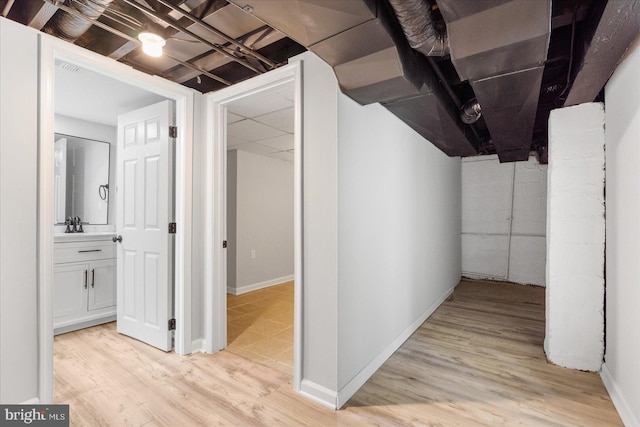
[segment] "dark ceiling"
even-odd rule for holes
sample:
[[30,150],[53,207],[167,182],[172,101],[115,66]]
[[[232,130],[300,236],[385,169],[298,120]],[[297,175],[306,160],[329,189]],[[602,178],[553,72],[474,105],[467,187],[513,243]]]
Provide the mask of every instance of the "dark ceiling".
[[[402,34],[400,16],[391,9],[392,0],[252,0],[63,0],[0,0],[0,12],[8,18],[127,64],[146,73],[158,75],[205,93],[217,90],[280,66],[289,58],[310,48],[333,66],[345,93],[361,103],[380,102],[449,155],[499,154],[501,161],[523,160],[529,151],[537,152],[541,161],[546,162],[548,116],[551,109],[603,99],[603,87],[627,48],[636,37],[640,26],[640,0],[419,0],[427,6],[437,29],[448,33],[452,53],[425,58],[410,49]],[[371,57],[376,56],[367,39],[384,39],[385,31],[396,46],[398,60],[404,68],[396,79],[367,86],[367,92],[349,87],[338,73],[346,68],[362,73],[376,73]],[[509,34],[517,39],[519,31],[526,32],[530,22],[540,20],[545,35],[535,38],[542,41],[542,58],[535,58],[536,46],[527,42],[511,43],[506,54],[501,34]],[[152,58],[143,54],[136,36],[146,28],[161,33],[167,40],[164,57]],[[472,125],[461,123],[457,113],[461,105],[477,97],[483,109],[481,118]],[[523,10],[535,3],[544,13],[504,20],[504,11],[510,2]],[[460,53],[482,43],[481,37],[496,39],[495,44],[470,62]],[[537,77],[486,85],[495,75],[526,77],[532,67],[540,70]],[[512,62],[524,57],[522,69],[494,66],[492,60],[507,58]],[[356,60],[349,58],[348,67],[336,59],[336,49],[349,52]],[[313,31],[338,40],[335,45],[312,39]],[[465,34],[478,20],[481,16],[488,28],[482,27],[478,34]],[[503,135],[524,139],[516,147],[504,146]],[[420,116],[427,108],[441,112],[423,123]],[[446,140],[453,129],[463,141],[463,147]],[[429,68],[428,76],[415,77],[415,66]],[[515,117],[527,109],[532,111],[522,124]],[[489,79],[479,71],[483,68],[496,69]],[[505,104],[513,103],[506,110],[495,106],[496,99]],[[353,16],[369,14],[368,18],[353,22]],[[358,27],[360,40],[349,36]],[[508,123],[506,114],[515,114],[513,124]],[[435,92],[437,104],[430,98]]]

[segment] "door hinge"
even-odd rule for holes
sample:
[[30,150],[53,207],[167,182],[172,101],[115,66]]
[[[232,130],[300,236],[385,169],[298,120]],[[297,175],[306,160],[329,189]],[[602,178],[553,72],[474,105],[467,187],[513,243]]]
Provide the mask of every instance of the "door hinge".
[[179,129],[175,126],[169,126],[169,137],[172,138],[177,138],[178,130]]
[[168,324],[168,329],[171,330],[176,330],[176,319],[169,319]]
[[228,245],[227,240],[223,240],[222,245],[223,248],[227,248]]
[[176,231],[177,227],[176,222],[170,222],[168,226],[168,230],[169,234],[176,234]]

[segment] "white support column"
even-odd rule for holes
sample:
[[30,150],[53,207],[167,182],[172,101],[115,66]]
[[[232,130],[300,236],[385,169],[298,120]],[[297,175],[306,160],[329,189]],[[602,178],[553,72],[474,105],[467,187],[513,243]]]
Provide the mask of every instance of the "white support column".
[[602,363],[604,347],[604,254],[605,232],[604,184],[605,174],[604,131],[604,106],[599,103],[589,103],[551,111],[549,126],[549,156],[548,179],[546,325],[545,351],[549,360],[557,365],[581,370],[598,371]]

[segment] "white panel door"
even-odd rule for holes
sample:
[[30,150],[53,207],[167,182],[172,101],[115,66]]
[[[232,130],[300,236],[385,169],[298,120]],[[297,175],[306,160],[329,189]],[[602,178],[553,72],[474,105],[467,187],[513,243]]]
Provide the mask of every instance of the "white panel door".
[[169,126],[173,124],[173,106],[171,101],[165,101],[119,116],[118,121],[117,182],[117,207],[116,232],[121,238],[117,252],[117,331],[166,351],[172,349],[172,335],[167,324],[173,313],[173,252],[173,237],[168,232],[168,225],[173,219],[173,141],[169,136]]

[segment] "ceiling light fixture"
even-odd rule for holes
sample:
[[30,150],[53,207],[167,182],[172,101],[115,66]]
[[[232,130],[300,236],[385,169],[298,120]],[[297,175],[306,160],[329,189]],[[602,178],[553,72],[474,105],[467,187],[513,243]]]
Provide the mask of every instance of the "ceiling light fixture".
[[143,52],[150,56],[155,57],[160,57],[163,51],[163,47],[166,43],[166,40],[160,36],[151,32],[145,32],[141,32],[138,36],[138,38],[142,43],[142,48]]

